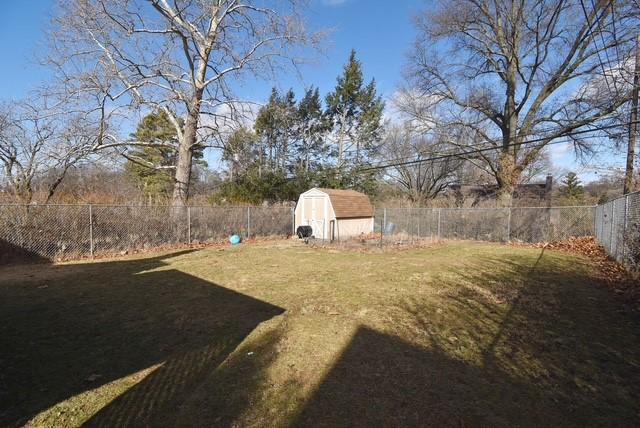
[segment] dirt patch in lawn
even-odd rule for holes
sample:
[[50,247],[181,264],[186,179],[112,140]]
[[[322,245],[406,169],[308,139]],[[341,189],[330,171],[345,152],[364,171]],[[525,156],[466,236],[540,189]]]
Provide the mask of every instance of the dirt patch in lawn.
[[333,249],[333,250],[359,252],[371,252],[376,253],[405,251],[430,248],[434,248],[440,245],[443,245],[445,241],[440,241],[428,238],[413,239],[409,239],[405,236],[385,236],[383,240],[374,234],[363,235],[363,236],[346,239],[332,241],[314,240],[310,240],[306,243],[310,248]]

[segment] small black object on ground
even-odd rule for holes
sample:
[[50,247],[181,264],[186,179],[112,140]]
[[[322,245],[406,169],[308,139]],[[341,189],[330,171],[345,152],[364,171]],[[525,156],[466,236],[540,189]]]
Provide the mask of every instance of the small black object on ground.
[[309,239],[313,239],[313,231],[311,226],[299,226],[296,230],[296,234],[300,239],[304,239],[305,243],[308,243]]

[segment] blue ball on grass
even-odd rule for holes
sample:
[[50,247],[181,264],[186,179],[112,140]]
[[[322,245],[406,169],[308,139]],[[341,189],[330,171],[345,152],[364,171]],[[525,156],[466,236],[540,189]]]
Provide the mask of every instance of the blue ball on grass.
[[235,234],[229,238],[229,242],[233,245],[236,245],[240,243],[241,242],[241,238],[239,235]]

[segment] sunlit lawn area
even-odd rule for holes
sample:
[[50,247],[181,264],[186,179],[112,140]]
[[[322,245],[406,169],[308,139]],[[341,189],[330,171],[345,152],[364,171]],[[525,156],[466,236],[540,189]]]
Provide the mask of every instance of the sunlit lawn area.
[[586,258],[565,253],[499,245],[457,242],[414,250],[365,253],[307,247],[294,241],[280,241],[87,263],[0,267],[0,425],[77,426],[85,423],[104,426],[544,426],[637,426],[640,422],[640,322],[605,288]]

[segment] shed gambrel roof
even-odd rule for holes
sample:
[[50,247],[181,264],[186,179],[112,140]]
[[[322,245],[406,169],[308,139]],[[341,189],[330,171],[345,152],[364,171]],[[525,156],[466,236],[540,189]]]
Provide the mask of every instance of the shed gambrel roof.
[[367,195],[353,190],[318,188],[317,190],[322,192],[328,195],[332,205],[336,218],[351,218],[374,217],[374,209]]

